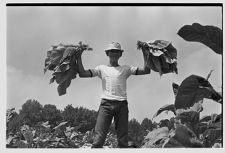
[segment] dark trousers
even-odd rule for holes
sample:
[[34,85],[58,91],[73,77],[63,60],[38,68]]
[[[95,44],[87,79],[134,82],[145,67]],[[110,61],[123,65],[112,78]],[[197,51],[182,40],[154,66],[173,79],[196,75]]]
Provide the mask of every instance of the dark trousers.
[[128,144],[128,108],[127,101],[117,101],[102,99],[98,112],[98,115],[95,127],[95,134],[93,143],[92,148],[102,148],[104,144],[106,137],[107,134],[113,118],[114,116],[116,134],[117,134],[118,147],[121,148],[127,148]]

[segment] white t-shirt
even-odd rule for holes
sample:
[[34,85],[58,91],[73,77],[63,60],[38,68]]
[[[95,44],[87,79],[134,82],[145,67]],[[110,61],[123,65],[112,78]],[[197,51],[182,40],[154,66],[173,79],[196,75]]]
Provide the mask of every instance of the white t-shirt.
[[92,75],[93,77],[98,76],[102,81],[102,88],[103,92],[101,96],[102,99],[117,100],[121,101],[126,100],[127,100],[126,86],[126,82],[127,78],[131,75],[135,75],[138,68],[136,67],[131,66],[127,65],[117,66],[119,67],[113,67],[105,65],[100,65],[96,67],[94,68],[96,69],[91,69]]

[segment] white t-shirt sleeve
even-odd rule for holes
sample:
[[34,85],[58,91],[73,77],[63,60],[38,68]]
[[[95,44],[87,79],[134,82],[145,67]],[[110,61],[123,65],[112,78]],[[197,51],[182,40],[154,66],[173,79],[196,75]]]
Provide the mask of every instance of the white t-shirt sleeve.
[[96,77],[97,76],[101,78],[101,73],[100,66],[101,65],[97,66],[93,69],[90,69],[91,73],[92,73],[92,77]]

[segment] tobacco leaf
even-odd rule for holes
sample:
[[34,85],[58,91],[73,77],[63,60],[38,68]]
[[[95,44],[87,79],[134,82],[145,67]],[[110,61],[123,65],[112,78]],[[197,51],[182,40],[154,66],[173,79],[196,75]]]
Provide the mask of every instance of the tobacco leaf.
[[215,26],[208,25],[204,26],[198,23],[194,23],[191,25],[185,25],[181,28],[179,29],[178,34],[181,37],[186,41],[199,42],[207,46],[213,50],[214,52],[222,55],[223,51],[223,33],[221,29]]

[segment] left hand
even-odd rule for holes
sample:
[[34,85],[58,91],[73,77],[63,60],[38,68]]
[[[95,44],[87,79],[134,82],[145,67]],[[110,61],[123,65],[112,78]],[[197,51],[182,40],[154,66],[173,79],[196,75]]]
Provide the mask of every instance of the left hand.
[[142,50],[142,52],[145,58],[146,57],[147,57],[149,53],[149,51],[147,50]]

